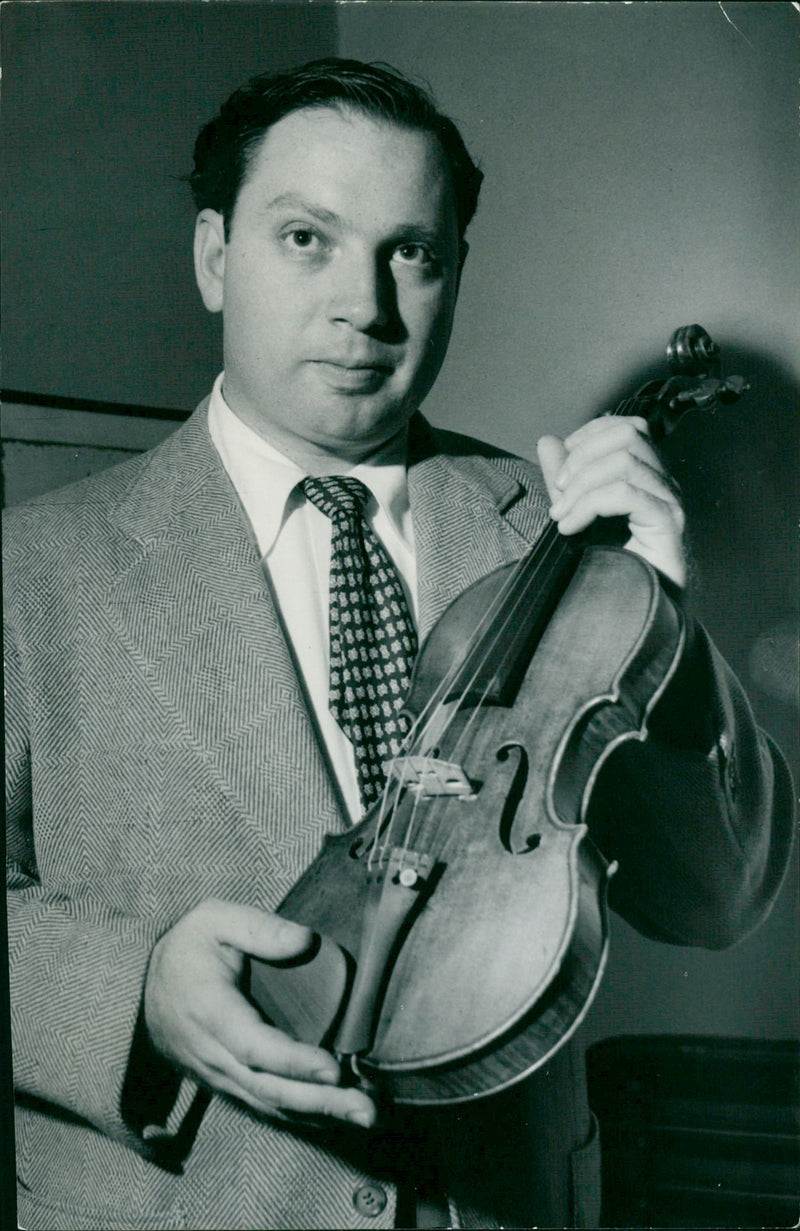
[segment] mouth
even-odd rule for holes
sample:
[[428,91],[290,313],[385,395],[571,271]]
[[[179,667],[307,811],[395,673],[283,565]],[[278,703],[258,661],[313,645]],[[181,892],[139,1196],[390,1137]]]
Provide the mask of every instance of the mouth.
[[375,361],[362,361],[358,362],[322,359],[311,361],[313,367],[317,370],[324,381],[331,386],[344,392],[370,392],[377,391],[394,370],[392,365]]
[[394,368],[392,363],[378,356],[367,356],[359,358],[330,358],[326,357],[313,360],[315,362],[350,371],[359,370],[377,370],[388,372]]

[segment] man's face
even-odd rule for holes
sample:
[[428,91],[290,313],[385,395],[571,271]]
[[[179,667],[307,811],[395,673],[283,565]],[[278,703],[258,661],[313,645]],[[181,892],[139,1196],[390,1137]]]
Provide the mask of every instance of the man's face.
[[443,360],[451,329],[459,276],[459,247],[453,191],[442,151],[434,136],[371,119],[356,111],[306,108],[285,117],[268,130],[251,163],[237,199],[227,244],[224,240],[220,215],[206,209],[199,216],[196,247],[198,279],[207,308],[224,311],[225,396],[233,410],[266,438],[299,461],[360,458],[399,432],[431,387]]

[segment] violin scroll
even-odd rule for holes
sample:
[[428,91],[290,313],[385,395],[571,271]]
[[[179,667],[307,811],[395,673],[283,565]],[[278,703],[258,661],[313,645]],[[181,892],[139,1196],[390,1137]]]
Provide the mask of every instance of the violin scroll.
[[678,328],[672,335],[666,349],[667,358],[672,375],[659,387],[657,382],[650,382],[639,391],[637,398],[646,399],[650,404],[651,426],[655,440],[668,434],[687,410],[694,409],[713,409],[716,404],[733,404],[751,387],[743,377],[736,375],[722,377],[719,347],[701,325],[694,324]]
[[676,375],[697,376],[719,376],[720,362],[720,349],[702,326],[695,324],[678,328],[672,335],[667,347],[667,357],[671,372]]

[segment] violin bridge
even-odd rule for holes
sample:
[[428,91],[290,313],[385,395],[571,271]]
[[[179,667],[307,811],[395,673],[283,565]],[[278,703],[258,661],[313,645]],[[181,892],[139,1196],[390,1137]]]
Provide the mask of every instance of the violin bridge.
[[385,763],[387,776],[397,781],[402,785],[422,797],[454,796],[466,799],[476,798],[473,786],[460,765],[424,755],[413,755],[395,758]]

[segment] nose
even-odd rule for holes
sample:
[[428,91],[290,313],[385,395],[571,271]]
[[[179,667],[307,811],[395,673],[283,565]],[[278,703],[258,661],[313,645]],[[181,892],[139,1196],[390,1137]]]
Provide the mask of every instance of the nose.
[[335,322],[348,324],[355,330],[365,333],[385,330],[396,314],[395,287],[387,262],[381,260],[379,256],[370,252],[358,252],[340,256],[331,272],[332,280],[329,307],[330,319]]

